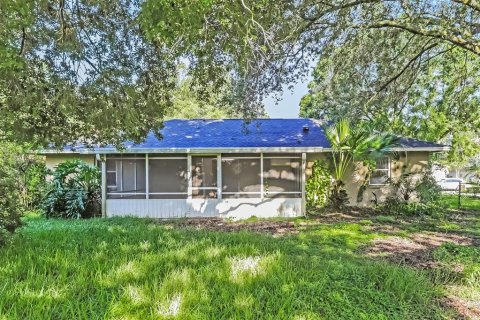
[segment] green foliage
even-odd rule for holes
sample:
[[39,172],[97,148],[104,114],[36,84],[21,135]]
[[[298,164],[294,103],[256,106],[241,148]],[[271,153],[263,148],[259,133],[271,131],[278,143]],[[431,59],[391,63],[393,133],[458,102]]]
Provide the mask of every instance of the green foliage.
[[445,159],[446,163],[458,167],[465,165],[468,159],[480,152],[479,136],[480,120],[480,100],[477,93],[480,82],[480,57],[467,54],[448,45],[437,46],[416,59],[417,54],[423,51],[424,40],[399,31],[375,30],[363,30],[361,35],[336,47],[321,57],[314,71],[314,79],[309,85],[309,93],[301,99],[301,116],[336,121],[345,118],[355,121],[369,120],[378,131],[448,144],[452,147]]
[[79,160],[71,160],[60,164],[56,167],[52,175],[52,179],[48,184],[42,203],[42,207],[45,213],[46,217],[81,218],[88,218],[100,215],[100,173],[98,169]]
[[0,148],[0,245],[5,242],[8,235],[21,225],[20,218],[24,211],[35,209],[38,204],[39,196],[45,179],[43,161],[38,157],[29,153],[27,148],[13,144],[3,143]]
[[391,192],[384,203],[380,204],[379,211],[395,215],[410,215],[429,216],[437,218],[442,218],[445,214],[445,209],[442,200],[441,189],[437,184],[432,174],[430,165],[421,174],[420,179],[417,174],[403,172],[399,178],[390,180]]
[[15,147],[7,146],[3,146],[0,149],[0,225],[0,247],[5,241],[7,236],[7,232],[12,232],[21,225],[20,217],[22,212],[21,207],[21,186],[18,179],[20,175],[17,162],[18,156],[15,152]]
[[348,196],[344,188],[345,185],[344,180],[347,170],[352,167],[354,161],[367,161],[376,159],[384,155],[390,148],[396,144],[398,139],[392,135],[388,134],[377,134],[370,125],[364,123],[353,126],[349,119],[340,119],[339,121],[325,128],[326,135],[331,145],[332,151],[331,159],[332,163],[332,175],[335,180],[329,195],[330,204],[335,208],[342,208],[348,203]]
[[305,187],[306,191],[307,209],[313,209],[325,207],[328,203],[328,197],[329,191],[331,187],[331,176],[327,167],[320,160],[316,160],[312,167],[312,171],[311,175],[307,179]]
[[[164,118],[187,119],[213,119],[236,118],[241,118],[243,114],[241,102],[235,95],[234,89],[231,81],[227,80],[220,88],[216,88],[212,85],[208,85],[203,87],[195,83],[191,77],[187,77],[179,80],[176,88],[172,96],[172,107],[167,110]],[[259,105],[257,116],[262,117],[266,116],[262,106]]]

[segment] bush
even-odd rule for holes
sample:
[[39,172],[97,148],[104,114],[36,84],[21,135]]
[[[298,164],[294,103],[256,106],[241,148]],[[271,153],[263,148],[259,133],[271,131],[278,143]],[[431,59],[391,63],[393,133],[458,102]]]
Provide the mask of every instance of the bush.
[[321,208],[326,206],[328,202],[328,197],[329,191],[331,184],[331,177],[327,168],[323,165],[321,161],[318,160],[314,162],[312,169],[312,174],[308,179],[305,187],[306,191],[307,209],[314,209]]
[[22,212],[21,199],[21,183],[19,165],[21,159],[16,146],[3,144],[0,150],[0,232],[0,245],[4,244],[9,233],[12,233],[15,229],[21,225],[20,217]]
[[440,218],[444,216],[445,210],[441,202],[441,189],[437,184],[432,174],[430,165],[421,175],[419,179],[415,179],[414,175],[410,173],[404,173],[397,179],[390,181],[392,187],[392,191],[383,204],[378,209],[383,213],[387,213],[395,215],[423,215]]
[[59,164],[55,169],[53,173],[52,180],[48,183],[46,192],[42,201],[42,207],[46,217],[81,218],[88,218],[100,215],[101,211],[100,194],[100,183],[101,177],[98,168],[87,164],[79,160],[72,160]]

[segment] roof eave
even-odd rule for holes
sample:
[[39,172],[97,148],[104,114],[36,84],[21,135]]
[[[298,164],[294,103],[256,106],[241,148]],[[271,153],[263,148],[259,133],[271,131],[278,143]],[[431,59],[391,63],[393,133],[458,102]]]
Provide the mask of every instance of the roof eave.
[[66,150],[58,150],[52,149],[40,150],[38,154],[48,155],[55,154],[109,154],[132,153],[190,153],[194,154],[217,153],[250,153],[271,152],[294,153],[307,153],[324,152],[324,147],[239,147],[237,148],[128,148],[121,150],[114,148],[88,149]]

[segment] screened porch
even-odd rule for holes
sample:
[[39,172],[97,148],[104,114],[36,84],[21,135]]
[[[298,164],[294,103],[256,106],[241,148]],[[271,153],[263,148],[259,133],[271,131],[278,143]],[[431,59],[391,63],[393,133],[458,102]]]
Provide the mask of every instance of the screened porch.
[[107,216],[118,215],[140,215],[152,217],[170,217],[235,215],[262,216],[270,213],[261,210],[273,211],[273,216],[297,216],[302,214],[302,199],[304,195],[305,167],[305,154],[300,154],[246,153],[224,154],[109,154],[105,155],[102,164],[104,211]]

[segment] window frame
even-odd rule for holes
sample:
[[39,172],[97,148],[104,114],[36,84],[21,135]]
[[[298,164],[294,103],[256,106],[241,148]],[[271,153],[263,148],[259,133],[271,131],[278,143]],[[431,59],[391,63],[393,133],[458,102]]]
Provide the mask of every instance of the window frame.
[[[390,156],[385,156],[376,160],[376,164],[377,166],[377,161],[383,159],[387,159],[387,168],[385,169],[379,169],[376,167],[372,172],[369,178],[369,185],[372,186],[384,186],[388,185],[388,181],[391,177],[391,160]],[[372,174],[376,171],[387,171],[386,179],[385,183],[373,183],[371,182]]]
[[[251,197],[254,198],[263,198],[264,193],[263,176],[263,158],[262,153],[243,154],[238,155],[234,154],[221,154],[221,181],[222,195],[229,195],[224,199],[242,199],[241,195],[258,195],[258,197]],[[248,159],[254,160],[258,160],[259,164],[259,179],[258,183],[260,187],[260,191],[243,191],[239,192],[231,191],[223,191],[224,180],[223,165],[224,161],[246,160],[250,160]],[[232,195],[233,197],[228,197]],[[235,196],[240,196],[236,198]]]
[[[274,198],[279,195],[286,195],[293,194],[298,196],[294,198],[298,198],[302,196],[301,184],[302,170],[302,158],[301,154],[293,153],[290,155],[282,153],[277,156],[270,153],[271,154],[266,154],[268,155],[263,154],[262,159],[262,176],[261,174],[262,182],[262,194],[263,198]],[[300,167],[300,176],[298,177],[300,180],[300,191],[269,191],[265,190],[265,159],[288,159],[292,160],[293,159],[298,160]]]
[[[145,196],[139,199],[148,199],[147,195],[148,193],[147,184],[148,182],[146,177],[148,169],[146,167],[148,163],[146,159],[147,155],[146,154],[142,157],[137,155],[128,156],[118,155],[106,155],[105,161],[111,160],[115,161],[116,186],[107,186],[106,199],[111,200],[130,199],[129,196]],[[134,184],[136,189],[138,184],[137,177],[137,160],[145,160],[145,192],[130,192],[108,191],[108,187],[119,187],[119,175],[122,176],[120,183],[120,189],[123,189],[123,161],[126,160],[135,160],[135,167],[134,174],[135,178]],[[116,161],[120,160],[120,164],[118,167]],[[113,173],[113,170],[109,170],[108,172]],[[115,198],[115,196],[119,196],[119,198]],[[105,180],[105,185],[107,182]],[[125,198],[122,196],[126,196]]]
[[[185,156],[181,156],[177,155],[169,157],[170,156],[150,156],[146,157],[146,163],[148,180],[147,185],[147,199],[150,199],[151,195],[155,196],[168,195],[183,195],[186,197],[180,199],[188,199],[189,192],[188,191],[188,156],[186,153]],[[187,175],[186,180],[187,184],[187,188],[185,192],[151,192],[151,180],[150,173],[151,175],[150,160],[186,160],[186,173]],[[177,199],[179,198],[174,198]]]
[[[188,188],[188,199],[212,200],[213,199],[217,200],[221,199],[221,188],[218,184],[219,180],[219,177],[221,177],[221,172],[218,172],[218,161],[221,160],[221,154],[205,153],[207,154],[199,153],[191,153],[186,156],[190,157],[189,166],[187,169],[189,175]],[[217,162],[215,167],[217,171],[216,174],[216,178],[215,182],[218,186],[198,187],[193,187],[193,170],[194,166],[193,159],[196,157],[213,158]],[[207,197],[205,198],[198,197],[192,193],[195,191],[211,190],[215,192],[216,197],[212,198]]]

